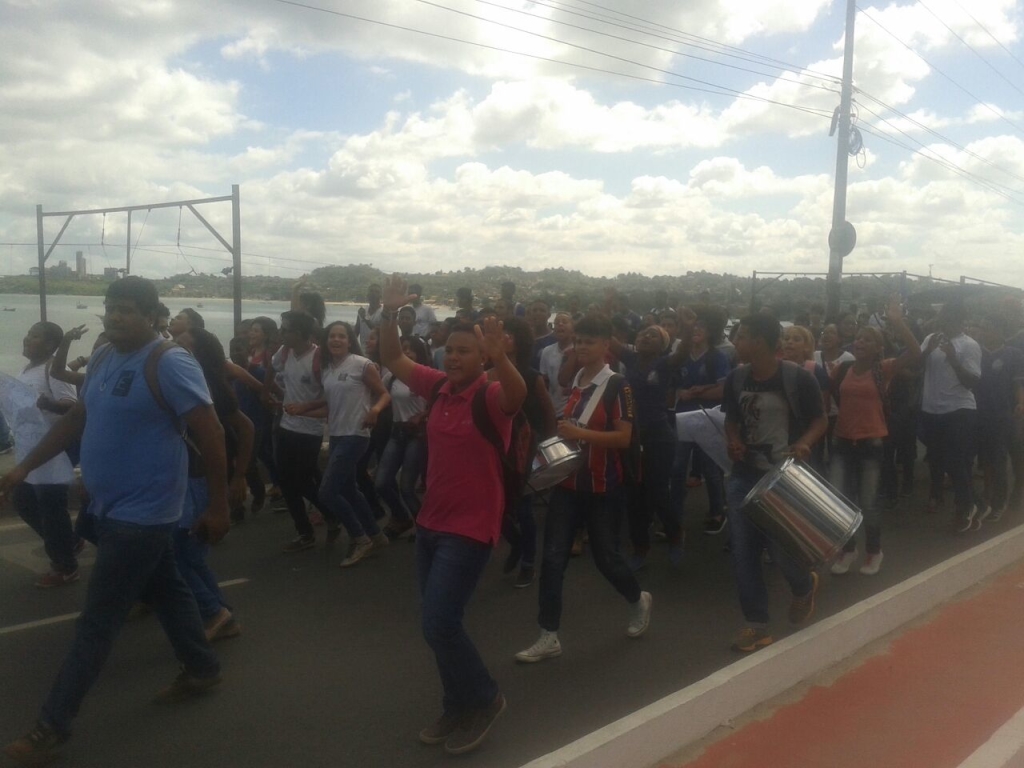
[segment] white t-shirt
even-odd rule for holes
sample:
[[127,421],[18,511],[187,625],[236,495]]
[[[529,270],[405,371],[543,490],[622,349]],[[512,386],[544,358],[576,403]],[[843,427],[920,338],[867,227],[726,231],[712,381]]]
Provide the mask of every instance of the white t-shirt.
[[372,395],[366,383],[366,372],[373,364],[368,358],[349,353],[339,364],[326,364],[322,373],[322,383],[328,406],[328,426],[330,437],[357,436],[369,437],[371,431],[362,425],[372,405]]
[[[304,403],[322,399],[324,390],[313,369],[318,349],[317,345],[312,345],[306,353],[301,356],[282,346],[274,355],[271,362],[274,371],[280,374],[279,380],[284,393],[283,404]],[[291,415],[285,412],[281,415],[280,428],[297,433],[322,436],[324,431],[324,419]]]
[[572,387],[561,387],[558,382],[558,374],[562,364],[564,355],[569,348],[562,350],[557,342],[544,348],[541,352],[539,364],[539,372],[546,378],[549,393],[553,402],[555,413],[559,415],[564,412]]
[[[34,390],[39,395],[46,395],[57,401],[66,400],[77,401],[77,393],[74,385],[54,379],[49,374],[50,360],[43,364],[26,367],[16,379]],[[73,467],[66,453],[63,452],[31,472],[26,478],[26,482],[35,485],[66,485],[74,482],[74,472]],[[19,437],[16,442],[17,458],[20,462],[34,448],[35,444],[28,445]],[[38,409],[47,427],[52,427],[60,418],[59,414]]]
[[[976,400],[972,391],[962,385],[952,367],[947,360],[944,352],[937,346],[925,359],[925,368],[922,401],[922,412],[939,415],[953,412],[961,409],[976,410]],[[967,372],[977,377],[981,376],[981,347],[976,341],[962,333],[950,340],[953,346],[960,364]],[[933,334],[929,334],[922,342],[922,352],[926,351]]]
[[416,317],[413,329],[413,334],[422,337],[426,337],[429,333],[431,324],[437,322],[435,311],[430,307],[420,303],[419,307],[414,307],[416,313]]
[[365,349],[370,333],[374,329],[379,327],[383,306],[371,313],[366,307],[365,317],[357,318],[356,327],[357,333],[361,347]]
[[390,392],[393,411],[394,423],[401,423],[408,422],[414,417],[424,412],[426,408],[426,400],[413,394],[407,385],[399,380],[391,373],[387,372],[384,378],[386,387],[390,387]]

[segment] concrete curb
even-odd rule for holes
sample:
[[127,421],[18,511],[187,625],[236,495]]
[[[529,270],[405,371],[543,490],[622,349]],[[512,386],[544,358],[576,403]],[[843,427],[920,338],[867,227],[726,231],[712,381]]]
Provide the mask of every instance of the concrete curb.
[[979,545],[715,673],[710,676],[527,764],[521,768],[616,768],[652,765],[702,738],[721,725],[856,653],[859,649],[916,618],[1024,557],[1024,526]]

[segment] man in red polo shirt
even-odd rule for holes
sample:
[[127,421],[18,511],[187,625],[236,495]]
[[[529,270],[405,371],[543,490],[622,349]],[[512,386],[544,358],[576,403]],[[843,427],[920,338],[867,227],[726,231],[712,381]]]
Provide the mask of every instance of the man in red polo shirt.
[[[423,605],[422,626],[425,639],[434,652],[444,691],[442,716],[419,734],[425,744],[444,744],[448,753],[461,754],[477,748],[507,704],[462,625],[463,614],[499,536],[505,501],[501,455],[474,425],[472,410],[473,397],[484,386],[487,414],[507,448],[513,419],[526,397],[526,384],[505,353],[505,336],[500,322],[490,317],[480,326],[455,325],[446,341],[443,372],[413,362],[402,353],[396,322],[398,310],[417,298],[406,294],[406,282],[396,275],[384,284],[380,330],[380,361],[417,396],[435,399],[427,418],[428,461],[427,489],[417,521],[417,570]],[[489,385],[483,366],[489,358],[498,379]]]
[[624,377],[614,375],[606,362],[612,330],[611,324],[606,318],[588,316],[575,325],[575,349],[577,362],[582,366],[576,374],[558,431],[559,437],[579,442],[584,460],[582,466],[553,491],[545,523],[543,553],[539,587],[539,613],[540,637],[531,647],[516,654],[517,662],[536,662],[562,655],[558,633],[561,615],[564,572],[570,558],[577,521],[582,520],[586,525],[594,561],[601,573],[631,606],[627,635],[634,638],[643,634],[649,626],[652,599],[650,592],[643,592],[618,547],[618,535],[625,514],[624,469],[621,452],[629,447],[632,435],[633,407],[632,393]]

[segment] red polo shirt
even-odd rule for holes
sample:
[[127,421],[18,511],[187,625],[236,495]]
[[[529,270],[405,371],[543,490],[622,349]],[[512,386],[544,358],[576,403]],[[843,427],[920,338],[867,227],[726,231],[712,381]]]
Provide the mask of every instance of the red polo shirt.
[[[427,422],[428,458],[426,492],[417,521],[418,525],[432,531],[455,534],[491,545],[496,544],[500,536],[504,502],[503,468],[498,453],[473,424],[472,401],[477,389],[488,384],[486,375],[482,375],[461,392],[453,393],[447,382],[442,385]],[[490,417],[507,447],[510,440],[513,417],[504,413],[499,406],[500,383],[487,388],[486,403]],[[413,394],[429,400],[434,384],[447,378],[443,372],[417,364],[408,386]]]

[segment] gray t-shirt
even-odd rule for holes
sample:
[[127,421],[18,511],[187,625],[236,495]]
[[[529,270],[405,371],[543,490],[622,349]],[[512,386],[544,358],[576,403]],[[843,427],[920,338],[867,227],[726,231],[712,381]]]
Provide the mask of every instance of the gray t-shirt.
[[[941,348],[937,346],[925,359],[925,369],[922,402],[922,411],[931,414],[947,414],[961,409],[976,410],[976,401],[974,393],[960,382]],[[962,333],[950,339],[960,364],[967,372],[977,377],[981,377],[981,363],[982,357],[980,345],[973,339]],[[921,345],[922,352],[926,351],[931,339],[934,334],[930,334]]]
[[[309,402],[321,399],[323,395],[323,389],[314,369],[319,349],[313,344],[305,354],[298,356],[292,350],[282,347],[274,354],[271,363],[274,371],[280,374],[281,386],[284,392],[283,405]],[[286,412],[282,414],[280,427],[295,433],[323,436],[324,420],[322,419],[291,415]]]
[[328,404],[328,427],[330,436],[360,436],[369,437],[371,431],[363,425],[367,414],[372,406],[372,395],[366,383],[366,370],[374,364],[367,358],[350,353],[338,365],[326,364],[321,375],[325,398]]

